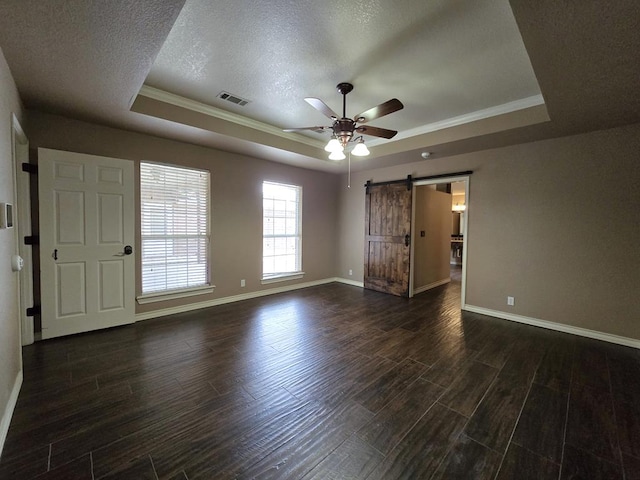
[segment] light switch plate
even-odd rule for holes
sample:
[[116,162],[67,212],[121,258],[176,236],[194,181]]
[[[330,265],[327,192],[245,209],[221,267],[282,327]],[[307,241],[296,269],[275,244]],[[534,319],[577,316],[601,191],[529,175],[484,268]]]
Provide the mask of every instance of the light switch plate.
[[13,217],[13,205],[9,203],[0,203],[0,228],[11,228],[14,226]]

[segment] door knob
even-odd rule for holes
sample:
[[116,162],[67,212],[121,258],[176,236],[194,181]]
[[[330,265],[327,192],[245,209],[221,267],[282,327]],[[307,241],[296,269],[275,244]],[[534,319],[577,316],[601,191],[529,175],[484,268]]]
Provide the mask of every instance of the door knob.
[[132,247],[129,245],[128,245],[124,247],[123,252],[116,254],[113,256],[118,256],[123,257],[121,256],[131,255],[133,251]]

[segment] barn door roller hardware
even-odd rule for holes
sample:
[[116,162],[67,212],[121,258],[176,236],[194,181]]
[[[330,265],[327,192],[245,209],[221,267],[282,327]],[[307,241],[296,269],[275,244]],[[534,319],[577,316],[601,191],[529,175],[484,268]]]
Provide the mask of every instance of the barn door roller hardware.
[[391,184],[406,183],[409,190],[411,189],[411,184],[414,182],[426,180],[432,180],[442,178],[456,177],[467,176],[473,174],[473,171],[465,171],[461,172],[456,172],[452,173],[442,174],[420,177],[415,177],[415,178],[410,175],[408,175],[406,179],[387,181],[373,183],[370,179],[365,185],[366,190],[367,188],[367,193],[369,193],[369,188],[374,186],[389,185]]

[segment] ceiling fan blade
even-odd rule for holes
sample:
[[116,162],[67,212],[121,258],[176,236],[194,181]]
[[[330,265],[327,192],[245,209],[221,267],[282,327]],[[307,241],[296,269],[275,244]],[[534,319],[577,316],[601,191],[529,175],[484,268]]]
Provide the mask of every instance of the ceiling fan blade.
[[306,97],[304,100],[316,109],[332,120],[337,120],[339,117],[337,113],[336,113],[321,100],[317,98],[311,97]]
[[404,106],[400,100],[394,98],[375,107],[369,109],[354,117],[354,120],[358,123],[365,123],[397,111],[403,109]]
[[317,132],[323,132],[323,131],[331,129],[331,127],[325,126],[313,126],[311,127],[307,127],[291,128],[283,129],[284,132],[295,132],[309,130]]
[[371,126],[360,126],[356,128],[357,132],[362,134],[390,139],[394,137],[398,133],[397,131]]

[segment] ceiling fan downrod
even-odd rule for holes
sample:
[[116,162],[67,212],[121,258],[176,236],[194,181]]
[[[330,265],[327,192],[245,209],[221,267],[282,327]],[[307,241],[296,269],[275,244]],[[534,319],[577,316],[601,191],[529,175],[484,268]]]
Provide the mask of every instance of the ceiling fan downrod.
[[352,138],[355,130],[355,121],[346,117],[346,95],[354,89],[353,85],[347,82],[342,82],[337,85],[337,90],[343,97],[343,118],[335,120],[332,126],[334,134],[344,148]]

